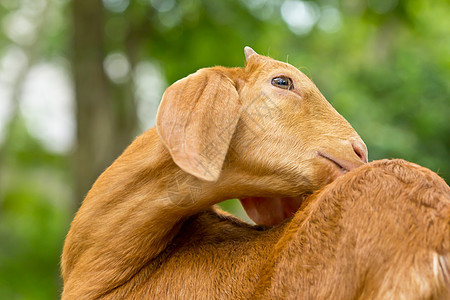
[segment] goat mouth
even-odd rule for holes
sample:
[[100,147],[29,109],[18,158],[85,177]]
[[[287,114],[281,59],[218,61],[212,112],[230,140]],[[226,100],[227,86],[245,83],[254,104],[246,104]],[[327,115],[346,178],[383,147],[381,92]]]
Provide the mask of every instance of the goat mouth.
[[274,226],[295,215],[304,202],[308,195],[307,194],[295,197],[248,197],[239,199],[248,216],[258,225]]
[[337,167],[338,167],[341,172],[344,173],[348,172],[349,170],[349,169],[345,167],[340,163],[336,160],[330,156],[321,152],[318,152],[318,155],[323,158],[324,158],[332,163]]

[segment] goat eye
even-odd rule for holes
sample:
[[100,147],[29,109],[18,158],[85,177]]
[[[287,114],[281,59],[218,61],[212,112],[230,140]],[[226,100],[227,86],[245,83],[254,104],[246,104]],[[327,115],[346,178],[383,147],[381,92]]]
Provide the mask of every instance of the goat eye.
[[293,90],[294,87],[292,81],[289,77],[283,76],[279,76],[281,77],[276,77],[272,79],[271,83],[275,86],[284,89]]

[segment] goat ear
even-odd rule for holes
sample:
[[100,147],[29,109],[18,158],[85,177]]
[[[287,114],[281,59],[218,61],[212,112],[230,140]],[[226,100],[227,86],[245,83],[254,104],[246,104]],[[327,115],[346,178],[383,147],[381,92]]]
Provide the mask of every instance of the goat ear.
[[241,106],[235,84],[225,73],[226,69],[209,68],[200,70],[176,82],[165,91],[157,114],[156,123],[158,134],[169,151],[175,163],[186,172],[206,181],[215,181],[219,178],[224,160],[228,150],[230,142],[240,116]]
[[257,54],[251,47],[247,46],[244,47],[244,52],[246,60],[247,62],[251,56]]

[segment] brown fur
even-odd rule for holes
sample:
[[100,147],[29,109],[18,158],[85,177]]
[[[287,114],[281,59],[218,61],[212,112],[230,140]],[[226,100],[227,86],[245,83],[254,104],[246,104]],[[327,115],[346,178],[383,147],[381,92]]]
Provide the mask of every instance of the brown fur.
[[[232,217],[209,210],[196,214],[187,220],[168,247],[154,259],[146,263],[127,281],[104,294],[104,299],[336,299],[448,299],[450,285],[450,190],[443,180],[429,170],[401,160],[384,160],[371,163],[346,174],[311,197],[293,219],[273,228],[247,225]],[[91,284],[96,284],[93,277]]]
[[[98,178],[73,221],[65,242],[61,263],[64,282],[63,299],[93,299],[100,298],[121,299],[164,298],[246,298],[311,297],[343,299],[348,295],[373,296],[400,295],[403,287],[395,282],[401,273],[407,286],[424,296],[428,292],[441,293],[448,276],[448,187],[433,173],[402,162],[378,163],[350,172],[312,198],[304,209],[299,211],[293,220],[277,227],[267,228],[247,225],[231,217],[212,211],[211,206],[226,199],[256,196],[293,197],[310,193],[321,188],[342,174],[336,164],[317,153],[324,153],[351,169],[363,164],[365,147],[355,131],[326,101],[311,81],[293,67],[259,55],[248,57],[246,68],[227,69],[220,67],[204,69],[174,84],[165,94],[158,115],[158,134],[154,127],[135,140],[117,160]],[[293,79],[295,87],[293,91],[279,89],[270,85],[270,78],[285,73]],[[215,156],[205,156],[205,151],[211,145],[218,148]],[[228,92],[234,94],[233,87],[238,96],[229,97],[230,104],[223,97]],[[270,115],[258,111],[269,106]],[[417,241],[428,241],[420,250]],[[426,177],[428,186],[420,183]],[[224,125],[230,132],[220,131]]]

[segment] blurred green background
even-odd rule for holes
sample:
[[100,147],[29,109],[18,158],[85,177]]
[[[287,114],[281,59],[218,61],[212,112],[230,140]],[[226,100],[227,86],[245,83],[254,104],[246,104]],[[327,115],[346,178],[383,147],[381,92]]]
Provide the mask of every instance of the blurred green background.
[[[59,260],[64,237],[76,210],[93,181],[131,141],[135,136],[154,125],[155,115],[162,93],[169,84],[203,67],[216,65],[244,66],[243,46],[250,45],[258,52],[297,66],[312,79],[327,98],[360,134],[368,146],[370,160],[397,157],[418,163],[437,172],[448,181],[450,177],[450,17],[449,1],[409,0],[325,0],[318,1],[214,0],[0,0],[0,35],[0,299],[57,299],[60,293]],[[233,201],[224,206],[237,214],[242,213]]]

